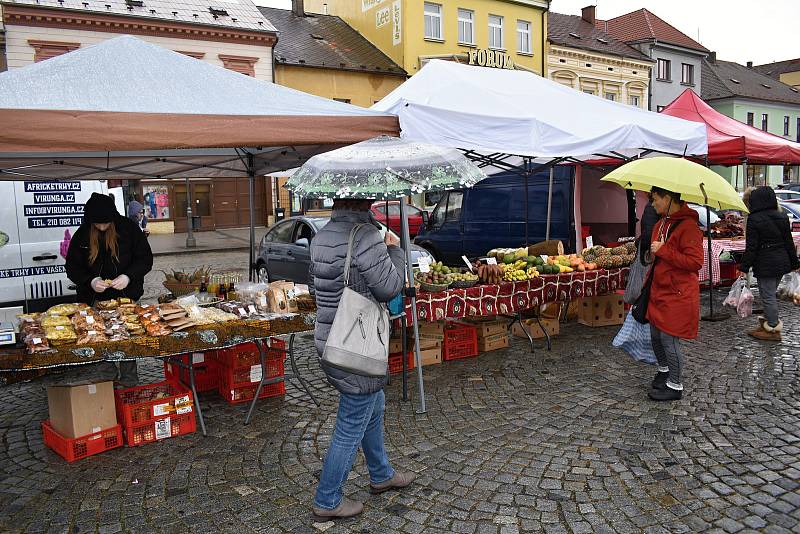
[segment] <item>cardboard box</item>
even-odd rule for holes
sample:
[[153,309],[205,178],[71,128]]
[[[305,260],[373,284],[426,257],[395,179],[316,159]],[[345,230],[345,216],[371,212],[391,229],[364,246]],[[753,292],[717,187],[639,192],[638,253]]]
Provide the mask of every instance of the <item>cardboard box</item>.
[[390,354],[398,353],[402,352],[402,338],[390,338],[389,351]]
[[443,340],[444,335],[445,321],[438,321],[436,322],[420,322],[418,325],[418,330],[421,336],[423,335],[429,337],[439,337],[440,335]]
[[[545,331],[552,337],[557,336],[560,331],[559,321],[556,319],[548,319],[544,318],[539,320],[541,321],[541,328],[536,319],[525,321],[525,328],[533,339],[541,339],[545,337]],[[527,336],[518,322],[515,322],[512,327],[512,333],[514,336],[527,339]]]
[[578,322],[588,326],[595,327],[617,325],[623,325],[625,316],[623,297],[617,294],[610,294],[582,299],[580,305],[578,316]]
[[502,334],[497,334],[493,336],[478,339],[478,346],[479,352],[488,352],[509,347],[510,340],[507,332]]
[[549,303],[543,304],[540,308],[539,316],[542,318],[554,319],[558,319],[560,315],[561,307],[561,302],[555,302],[553,303]]
[[437,346],[433,348],[424,349],[424,351],[421,347],[420,354],[420,359],[422,366],[426,366],[430,365],[439,364],[442,362],[442,357],[441,346]]
[[465,319],[464,322],[475,326],[478,339],[479,340],[496,336],[508,333],[508,321],[503,319],[489,318],[471,318],[469,319]]
[[113,428],[117,423],[113,385],[113,381],[96,382],[84,381],[54,385],[47,387],[50,426],[61,436],[72,439],[78,438]]

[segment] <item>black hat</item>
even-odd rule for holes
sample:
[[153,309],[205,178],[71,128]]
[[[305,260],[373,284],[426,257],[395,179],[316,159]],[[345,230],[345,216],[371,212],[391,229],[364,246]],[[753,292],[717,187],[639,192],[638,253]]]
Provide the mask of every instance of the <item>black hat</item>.
[[84,214],[84,222],[91,224],[96,223],[108,223],[113,221],[118,215],[114,201],[110,196],[94,192],[85,205]]

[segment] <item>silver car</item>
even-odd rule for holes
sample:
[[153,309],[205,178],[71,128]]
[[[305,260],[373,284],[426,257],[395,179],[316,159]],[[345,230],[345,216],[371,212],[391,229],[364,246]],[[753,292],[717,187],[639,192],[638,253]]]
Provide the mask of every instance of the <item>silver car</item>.
[[[259,245],[256,263],[257,274],[259,282],[267,282],[279,280],[286,280],[301,284],[307,284],[309,280],[310,252],[309,244],[318,231],[329,222],[330,218],[297,216],[288,218],[272,226],[262,239]],[[428,258],[430,262],[434,261],[433,256],[426,250],[412,243],[411,248],[412,265],[417,266],[419,258],[423,256]],[[380,227],[382,236],[389,230],[379,222],[375,221],[376,225]]]

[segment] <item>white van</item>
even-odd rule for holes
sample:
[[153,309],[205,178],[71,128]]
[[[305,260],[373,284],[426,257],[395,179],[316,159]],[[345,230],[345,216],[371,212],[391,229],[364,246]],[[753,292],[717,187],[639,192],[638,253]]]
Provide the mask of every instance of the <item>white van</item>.
[[26,311],[40,311],[55,303],[74,301],[75,292],[65,273],[66,244],[82,222],[84,205],[94,191],[107,194],[106,181],[0,181],[0,307],[23,306]]

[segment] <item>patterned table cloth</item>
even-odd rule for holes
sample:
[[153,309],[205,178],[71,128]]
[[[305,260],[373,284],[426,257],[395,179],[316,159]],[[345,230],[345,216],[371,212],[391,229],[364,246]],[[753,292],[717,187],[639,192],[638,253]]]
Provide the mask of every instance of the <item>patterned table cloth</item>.
[[[626,286],[629,268],[541,276],[532,280],[517,282],[509,282],[496,285],[480,285],[467,289],[453,289],[436,293],[418,293],[416,305],[416,314],[419,321],[433,322],[448,318],[458,318],[512,314],[533,308],[545,303],[562,302],[611,293]],[[412,314],[411,301],[407,299],[405,311]]]
[[[726,251],[733,252],[744,252],[747,240],[743,239],[712,239],[712,260],[711,262],[715,283],[720,281],[720,263],[719,258],[722,253]],[[707,241],[704,240],[703,247],[705,255],[704,260],[704,264],[699,273],[700,282],[708,281],[708,264]],[[800,232],[793,232],[792,234],[795,245],[800,251]]]

